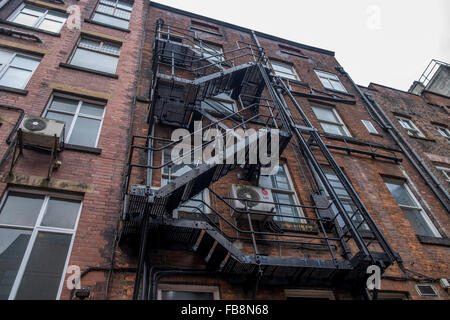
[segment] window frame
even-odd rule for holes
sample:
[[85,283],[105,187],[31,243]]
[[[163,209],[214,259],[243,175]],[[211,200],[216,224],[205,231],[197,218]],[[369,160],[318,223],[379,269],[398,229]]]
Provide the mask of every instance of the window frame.
[[[165,167],[161,168],[161,187],[153,187],[151,188],[157,190],[163,187],[168,184],[162,184],[164,180],[167,180],[167,183],[168,183],[174,179],[178,178],[180,175],[176,175],[174,176],[172,172],[168,174],[164,172],[164,168]],[[211,204],[209,191],[205,188],[200,194],[202,193],[203,201],[207,203],[209,205]],[[174,213],[177,214],[180,212],[185,213],[195,213],[193,214],[199,213],[200,210],[192,211],[184,211],[179,209],[184,207],[180,203],[180,207],[174,210]],[[204,205],[203,212],[206,214],[210,214],[211,210],[208,206]],[[161,165],[165,164],[164,159],[164,152],[167,150],[173,151],[170,149],[165,149],[161,154]],[[185,202],[188,202],[192,200],[189,200]]]
[[[335,107],[329,107],[314,105],[311,106],[313,112],[320,124],[324,132],[328,134],[335,135],[337,134],[327,132],[322,125],[322,123],[325,123],[330,125],[339,126],[343,129],[346,134],[347,135],[338,135],[341,136],[352,137],[352,136],[345,123],[340,116]],[[338,121],[339,122],[328,121],[330,120],[324,120],[320,119],[314,110],[315,108],[317,109],[330,110]]]
[[[106,16],[125,21],[129,22],[128,23],[127,29],[129,28],[129,24],[131,21],[131,16],[133,11],[134,5],[134,0],[133,1],[121,1],[123,2],[127,2],[131,3],[132,2],[132,7],[130,11],[120,8],[118,9],[121,10],[126,11],[130,13],[130,17],[129,19],[125,19],[114,15],[114,13],[117,9],[118,4],[119,0],[114,0],[115,2],[115,6],[113,7],[107,4],[103,3],[101,3],[101,0],[98,0],[95,8],[92,14],[92,21],[102,23],[113,26],[115,25],[103,22],[102,22],[95,20],[95,14],[97,13]],[[97,11],[100,4],[101,4],[108,7],[113,8],[113,14],[104,13],[104,12]]]
[[[78,39],[76,44],[68,60],[68,64],[77,67],[83,68],[97,72],[101,72],[109,74],[115,74],[119,65],[120,55],[122,50],[123,43],[112,41],[106,40],[99,38],[88,36],[82,34]],[[117,58],[117,62],[116,69],[113,73],[106,72],[98,69],[94,69],[83,66],[79,66],[71,63],[76,53],[79,48],[84,50]],[[87,39],[85,40],[100,42],[98,50],[96,50],[79,46],[82,39]],[[107,52],[100,51],[105,43],[114,45],[119,47],[119,53],[115,54]]]
[[[276,76],[278,76],[283,79],[291,81],[301,81],[301,79],[298,74],[296,70],[294,65],[276,60],[270,60],[270,63],[273,70]],[[276,70],[275,71],[274,64],[279,66],[289,68],[292,72],[291,74],[284,72]],[[293,79],[283,76],[285,75],[291,75],[295,77],[295,79]]]
[[[76,236],[77,231],[83,208],[83,204],[84,200],[82,196],[72,195],[61,193],[50,192],[39,190],[34,190],[15,187],[11,187],[6,190],[0,202],[0,212],[3,207],[7,199],[10,192],[16,192],[34,195],[40,195],[45,196],[34,226],[24,226],[16,225],[0,224],[0,228],[5,229],[27,230],[32,232],[31,233],[29,240],[12,287],[11,288],[8,300],[15,300],[19,288],[37,238],[39,232],[69,235],[71,236],[71,241],[67,251],[67,256],[61,276],[58,292],[55,300],[59,300],[61,295],[64,284],[68,266],[71,258],[72,251]],[[80,201],[80,206],[73,229],[67,229],[52,227],[41,226],[42,221],[46,213],[49,201],[51,197],[57,198],[63,200]]]
[[[402,211],[406,218],[406,214],[403,210],[403,208],[408,209],[415,210],[419,210],[422,218],[429,228],[434,235],[433,237],[438,238],[442,238],[441,234],[427,213],[424,209],[411,189],[408,182],[402,179],[388,178],[383,178],[383,179],[387,189],[389,193],[393,197],[395,201]],[[408,194],[416,205],[416,207],[405,205],[398,203],[394,196],[387,186],[387,183],[395,184],[403,186]],[[415,233],[418,235],[412,224],[411,226]]]
[[[396,116],[397,119],[401,127],[407,132],[408,136],[418,138],[416,137],[422,138],[426,138],[426,137],[423,133],[416,125],[412,120],[405,117],[400,116]],[[410,134],[411,131],[414,132],[418,133],[418,135]],[[404,123],[407,123],[410,128],[405,127]]]
[[[40,64],[42,59],[38,57],[26,54],[25,54],[10,50],[6,50],[2,48],[0,48],[0,52],[1,51],[12,53],[12,56],[10,60],[5,65],[0,67],[0,81],[6,72],[11,66],[11,64],[15,57],[19,55],[19,56],[24,57],[35,60],[39,60],[39,63],[37,67],[33,70],[31,70],[14,66],[12,67],[14,68],[27,71],[31,71],[23,86],[20,88],[16,88],[21,90],[25,89]],[[5,86],[11,88],[15,88],[17,87]]]
[[[218,44],[209,43],[199,39],[198,43],[194,43],[192,48],[194,52],[201,55],[203,60],[204,59],[205,59],[214,64],[222,68],[222,64],[224,64],[226,60],[224,54],[224,50],[222,46]],[[215,50],[218,49],[220,50]]]
[[[93,101],[88,99],[84,99],[73,96],[62,94],[53,93],[42,115],[43,118],[47,118],[48,112],[52,112],[60,114],[68,115],[73,116],[72,123],[70,128],[64,128],[68,135],[65,138],[66,143],[70,145],[69,141],[73,131],[75,125],[77,120],[80,115],[80,110],[84,102],[98,106],[103,108],[103,113],[101,117],[97,116],[89,115],[81,113],[81,118],[84,118],[96,120],[100,120],[100,124],[94,146],[90,146],[80,145],[78,146],[93,148],[97,148],[100,138],[104,120],[106,112],[106,104],[103,104],[97,101]],[[56,110],[53,110],[50,108],[55,98],[60,98],[78,101],[77,108],[74,115],[68,112]]]
[[434,126],[439,133],[439,134],[445,138],[450,142],[450,130],[446,127],[438,125]]
[[[320,70],[315,69],[314,71],[321,82],[325,89],[344,93],[348,93],[347,89],[345,87],[342,83],[337,75],[332,73]],[[330,80],[333,80],[339,83],[343,90],[337,89],[335,88]],[[326,80],[329,84],[330,83],[331,88],[326,86],[324,81]]]
[[450,168],[448,167],[436,166],[436,167],[443,175],[445,179],[449,184],[450,182]]
[[[283,164],[279,164],[279,166],[282,166],[285,173],[286,173],[286,177],[289,184],[290,189],[270,188],[266,186],[262,186],[258,180],[258,187],[269,189],[271,190],[272,194],[286,194],[292,196],[294,201],[293,205],[301,206],[296,190],[287,165],[284,162]],[[297,213],[298,217],[292,217],[292,219],[299,220],[294,222],[290,221],[283,221],[283,219],[289,219],[291,218],[282,217],[277,219],[277,216],[274,216],[273,219],[281,223],[293,223],[308,224],[308,222],[304,219],[305,215],[304,210],[300,207],[292,207]],[[275,213],[277,213],[277,207],[285,205],[287,204],[275,204],[276,209]],[[272,175],[268,177],[273,177]]]
[[379,134],[378,130],[375,127],[373,123],[369,120],[361,120],[365,126],[369,133],[374,134]]
[[[59,30],[55,32],[40,28],[40,25],[42,25],[43,21],[46,20],[46,16],[50,13],[65,15],[64,13],[53,10],[27,3],[23,3],[7,18],[7,22],[8,21],[22,25],[40,30],[45,32],[49,32],[57,34],[60,34],[61,31],[67,21],[67,17],[66,17]],[[41,17],[39,17],[37,21],[31,26],[29,26],[25,24],[19,23],[14,21],[19,15],[25,7],[28,7],[28,9],[33,10],[34,8],[38,8],[44,10]],[[48,19],[47,17],[47,20],[54,21],[53,19]],[[57,22],[61,22],[62,21],[55,21]]]
[[[202,108],[204,111],[214,115],[217,114],[221,113],[224,115],[230,115],[236,113],[238,110],[238,106],[236,101],[231,98],[231,94],[226,93],[224,93],[228,95],[229,99],[227,99],[220,97],[216,96],[214,97],[208,98],[201,102]],[[208,100],[213,101],[220,104],[222,109],[221,111],[217,110],[208,103]],[[233,109],[234,110],[230,110],[223,105],[226,104],[232,105]],[[206,104],[206,107],[203,106],[203,104]],[[208,108],[211,112],[208,112]]]
[[162,292],[165,291],[186,292],[203,293],[213,293],[213,300],[220,300],[220,292],[219,287],[215,286],[190,285],[188,284],[158,284],[157,293],[157,300],[162,300]]

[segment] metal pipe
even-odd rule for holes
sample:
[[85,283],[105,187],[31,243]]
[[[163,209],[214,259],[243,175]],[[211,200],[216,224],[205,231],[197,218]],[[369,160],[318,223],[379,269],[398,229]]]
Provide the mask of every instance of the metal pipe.
[[25,113],[24,109],[16,107],[11,106],[3,105],[0,104],[0,108],[3,109],[7,110],[11,110],[20,112],[20,115],[14,126],[12,130],[8,136],[6,140],[7,144],[10,144],[12,140],[12,137],[19,127],[24,117]]
[[[372,99],[369,94],[364,94],[358,86],[352,79],[348,73],[341,67],[339,67],[338,71],[345,75],[349,80],[367,105],[383,124],[386,129],[405,155],[428,185],[448,212],[450,213],[450,200],[449,195],[431,171],[402,135],[384,111],[375,100]],[[430,177],[433,182],[432,184],[427,176],[427,175]],[[412,154],[416,159],[416,160],[410,155]],[[373,103],[369,100],[369,96]],[[420,168],[422,167],[425,171],[425,172]]]

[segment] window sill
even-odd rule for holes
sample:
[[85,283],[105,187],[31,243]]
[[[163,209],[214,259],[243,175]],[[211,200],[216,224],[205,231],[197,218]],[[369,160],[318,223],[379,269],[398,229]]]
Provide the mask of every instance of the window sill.
[[378,133],[373,133],[369,132],[369,134],[374,136],[383,137],[383,135]]
[[21,24],[9,21],[1,21],[2,24],[6,24],[7,25],[16,27],[31,31],[33,31],[48,35],[56,37],[60,37],[60,33],[57,33],[48,31],[33,27],[31,27]]
[[66,144],[65,143],[64,148],[67,150],[79,151],[80,152],[89,153],[99,155],[102,153],[102,149],[89,147],[76,145]]
[[28,93],[28,91],[26,90],[14,88],[0,85],[0,91],[4,91],[21,95],[26,96]]
[[412,138],[420,140],[432,142],[437,142],[433,139],[432,139],[424,137],[412,136],[408,134],[409,137]]
[[93,24],[116,30],[129,33],[132,32],[128,29],[122,28],[112,25],[111,25],[104,23],[99,22],[86,18],[85,17],[84,22],[86,22],[92,24]]
[[339,94],[342,94],[347,96],[352,97],[354,98],[355,96],[354,95],[347,92],[343,92],[343,91],[336,90],[325,88],[325,90],[331,92]]
[[70,64],[64,63],[60,63],[59,66],[65,68],[81,71],[90,73],[94,74],[111,78],[116,79],[120,78],[119,77],[118,75],[100,71],[95,70],[87,68],[76,66]]
[[417,237],[422,244],[435,245],[441,246],[450,247],[450,238],[438,238],[434,237],[422,236],[417,235]]

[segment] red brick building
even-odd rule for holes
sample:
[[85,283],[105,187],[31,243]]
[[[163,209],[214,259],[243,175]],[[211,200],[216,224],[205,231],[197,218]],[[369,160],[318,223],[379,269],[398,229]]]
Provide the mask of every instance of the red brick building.
[[[81,292],[67,290],[64,280],[73,272],[68,266],[78,266],[82,272],[81,285],[90,289],[90,299],[341,299],[449,299],[439,280],[448,278],[448,234],[449,218],[444,196],[434,193],[437,186],[422,176],[377,111],[373,98],[381,105],[383,91],[373,84],[367,89],[356,86],[334,57],[333,52],[293,42],[151,2],[99,1],[54,2],[38,1],[9,1],[0,9],[1,21],[0,49],[3,68],[0,74],[1,111],[2,197],[0,224],[3,243],[8,243],[0,257],[1,299],[34,299],[37,287],[46,285],[45,298],[72,298]],[[262,130],[280,134],[271,136],[270,147],[278,146],[281,152],[277,175],[261,176],[264,163],[227,164],[173,163],[173,130],[182,128],[194,142],[196,133],[216,128],[216,142],[200,145],[202,153],[211,145],[216,146],[229,129]],[[64,147],[57,151],[56,163],[51,162],[51,147],[31,145],[28,131],[41,131],[42,122],[28,115],[65,122]],[[373,292],[366,289],[367,269],[374,264],[382,270],[381,290]],[[75,21],[63,13],[72,3],[81,7],[81,29],[67,28]],[[248,161],[254,151],[245,139],[240,149]],[[13,154],[24,146],[16,165],[10,170]],[[25,116],[22,131],[13,129]]]

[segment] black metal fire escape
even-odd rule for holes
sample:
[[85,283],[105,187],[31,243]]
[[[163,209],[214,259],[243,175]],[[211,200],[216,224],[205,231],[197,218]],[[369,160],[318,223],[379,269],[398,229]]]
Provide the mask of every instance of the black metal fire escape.
[[[153,53],[153,79],[151,89],[151,104],[148,119],[150,127],[148,136],[133,136],[129,159],[129,167],[125,189],[125,202],[121,243],[133,244],[139,251],[139,262],[135,293],[137,298],[148,250],[154,244],[179,243],[202,256],[209,269],[219,271],[231,281],[255,281],[260,284],[345,286],[351,282],[363,283],[368,265],[377,264],[384,270],[398,258],[389,245],[319,135],[283,81],[274,75],[256,38],[254,44],[238,42],[235,50],[214,54],[211,48],[202,49],[206,45],[192,33],[165,24],[160,19],[156,25]],[[257,178],[262,164],[248,164],[252,144],[248,138],[241,146],[245,152],[246,165],[206,163],[194,165],[190,171],[172,180],[157,190],[152,189],[152,173],[158,170],[169,170],[176,165],[176,159],[157,165],[154,154],[169,150],[180,141],[173,141],[166,137],[157,137],[153,129],[156,122],[163,125],[188,128],[191,139],[199,131],[215,128],[227,139],[227,132],[231,129],[279,130],[280,136],[278,143],[281,155],[292,139],[296,140],[296,151],[308,166],[315,184],[323,186],[323,192],[311,191],[312,206],[286,205],[315,212],[315,217],[301,217],[302,221],[318,226],[317,235],[285,233],[275,228],[259,228],[252,219],[252,214],[264,215],[268,218],[284,216],[274,213],[254,213],[249,205],[243,210],[236,209],[232,204],[235,199],[218,194],[210,187],[235,169],[243,169],[248,180]],[[328,253],[328,258],[291,257],[262,255],[258,249],[261,244],[308,246]],[[208,113],[201,107],[207,100],[227,91],[239,104],[238,111],[219,116]],[[351,198],[355,210],[351,213],[340,200],[318,161],[319,156],[333,170]],[[189,200],[199,205],[188,205],[195,213],[174,216],[173,212]],[[217,209],[217,204],[228,212],[246,218],[247,229]],[[193,198],[205,189],[209,190],[210,196],[216,205]],[[194,128],[194,121],[201,119],[206,125],[202,128]],[[294,107],[301,119],[294,119],[288,104]],[[248,243],[251,251],[237,246],[236,241]],[[200,151],[217,142],[213,140],[202,144]],[[184,157],[193,157],[196,149]]]

